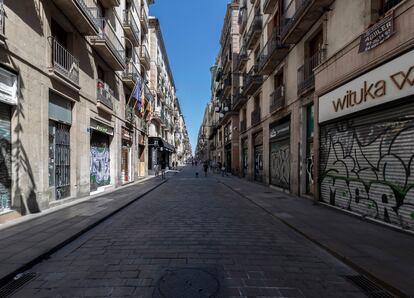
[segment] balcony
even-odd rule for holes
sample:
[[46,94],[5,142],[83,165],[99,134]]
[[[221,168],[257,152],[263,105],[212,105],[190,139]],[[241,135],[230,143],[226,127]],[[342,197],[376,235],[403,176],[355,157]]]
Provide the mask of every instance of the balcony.
[[130,106],[126,106],[125,109],[125,114],[126,114],[125,116],[127,121],[133,124],[135,121],[135,111],[134,107]]
[[131,58],[127,58],[126,63],[126,67],[124,71],[123,70],[122,78],[123,82],[130,88],[133,89],[138,79],[139,75],[138,69],[137,69],[135,60]]
[[251,69],[247,75],[246,78],[244,90],[244,95],[247,96],[253,95],[261,86],[263,82],[263,76],[258,73],[258,67],[256,63]]
[[67,80],[76,85],[77,88],[79,88],[79,60],[75,57],[53,37],[48,38],[51,43],[51,68],[54,74]]
[[289,5],[285,10],[283,20],[283,26],[281,32],[281,38],[284,44],[294,44],[298,43],[301,39],[309,30],[313,25],[325,12],[327,7],[329,7],[335,0],[297,0],[295,1],[291,1]]
[[246,47],[244,46],[242,46],[239,53],[237,61],[237,65],[238,69],[242,69],[246,64],[249,59]]
[[272,113],[277,111],[285,107],[285,97],[284,86],[278,86],[270,96],[270,112]]
[[282,44],[280,37],[278,27],[268,41],[261,52],[259,56],[259,70],[261,74],[266,75],[270,75],[280,63],[287,55],[289,51],[289,47]]
[[109,87],[109,85],[104,82],[103,81],[98,79],[97,82],[97,106],[107,112],[111,114],[113,113],[113,102],[114,94],[113,90]]
[[99,33],[96,35],[91,37],[91,44],[95,49],[103,58],[113,70],[118,71],[124,70],[125,66],[125,50],[115,31],[112,27],[109,22],[102,18],[99,18],[95,20],[99,26]]
[[81,34],[86,35],[95,35],[99,33],[99,29],[98,24],[94,21],[98,17],[97,12],[98,14],[97,7],[95,1],[91,0],[52,0],[56,5],[68,18],[74,25]]
[[146,46],[145,45],[141,45],[140,48],[140,56],[139,54],[140,60],[141,62],[146,69],[149,69],[150,67],[151,59],[148,51]]
[[246,120],[244,120],[240,122],[240,132],[243,132],[247,130],[247,125]]
[[256,14],[253,19],[249,29],[245,37],[245,44],[248,50],[252,50],[255,45],[259,39],[262,31],[262,15],[258,14]]
[[238,87],[240,88],[237,88],[233,96],[233,109],[234,111],[238,111],[243,105],[247,100],[247,96],[245,96],[243,92],[242,87]]
[[278,1],[278,0],[265,0],[263,7],[263,12],[266,14],[270,14],[276,9],[276,5]]
[[100,0],[100,3],[106,8],[108,8],[115,7],[120,5],[120,0]]
[[144,8],[142,8],[141,11],[140,16],[141,28],[142,28],[144,33],[148,33],[149,24],[148,21],[148,17],[146,12]]
[[261,119],[261,112],[260,107],[259,109],[255,109],[252,113],[251,111],[251,126],[254,126],[260,123]]
[[325,61],[326,57],[326,49],[321,49],[311,57],[307,59],[305,59],[305,63],[298,69],[298,96],[313,89],[315,84],[314,69],[323,62]]
[[133,15],[131,9],[127,10],[124,10],[123,26],[125,33],[126,37],[131,41],[134,46],[139,46],[140,40],[140,31]]
[[238,20],[239,28],[241,34],[244,30],[247,24],[247,18],[248,14],[247,13],[247,8],[246,3],[243,3],[240,8]]
[[146,84],[144,84],[144,95],[146,100],[150,102],[154,102],[154,97],[152,93]]

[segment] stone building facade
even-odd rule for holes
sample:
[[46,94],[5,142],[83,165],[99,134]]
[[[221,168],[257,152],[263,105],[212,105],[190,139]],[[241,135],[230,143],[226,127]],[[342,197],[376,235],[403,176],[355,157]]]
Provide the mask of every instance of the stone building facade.
[[[412,60],[414,24],[412,20],[414,1],[410,0],[351,0],[347,1],[331,0],[240,0],[239,7],[240,48],[238,55],[237,72],[242,78],[242,87],[233,101],[232,109],[239,113],[240,176],[266,184],[281,190],[312,199],[404,228],[413,228],[414,216],[412,168],[413,163],[412,100],[414,76]],[[206,145],[207,150],[215,146]]]
[[1,143],[0,150],[0,220],[40,211],[77,198],[112,189],[137,180],[148,175],[148,122],[151,118],[151,108],[154,102],[154,95],[146,82],[150,77],[151,58],[145,49],[149,49],[149,6],[154,1],[148,0],[75,0],[19,1],[5,0],[1,7],[0,36],[0,139]]

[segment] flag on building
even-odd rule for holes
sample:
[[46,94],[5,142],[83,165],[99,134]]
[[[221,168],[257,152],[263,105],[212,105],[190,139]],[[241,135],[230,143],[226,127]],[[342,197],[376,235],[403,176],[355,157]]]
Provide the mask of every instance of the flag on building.
[[137,109],[139,111],[141,110],[142,102],[142,95],[141,97],[142,89],[142,82],[140,78],[138,78],[137,82],[134,88],[133,92],[131,96],[132,99],[135,100],[135,104],[134,105]]

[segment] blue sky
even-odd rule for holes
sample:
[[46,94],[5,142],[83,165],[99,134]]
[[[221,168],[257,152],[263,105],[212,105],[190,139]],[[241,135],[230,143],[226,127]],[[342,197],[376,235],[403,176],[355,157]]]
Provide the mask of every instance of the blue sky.
[[227,0],[156,0],[154,5],[150,6],[150,15],[157,17],[160,21],[161,26],[178,94],[188,130],[192,147],[194,152],[197,140],[198,132],[202,119],[205,107],[210,98],[210,68],[214,63],[219,47],[219,39],[226,9]]

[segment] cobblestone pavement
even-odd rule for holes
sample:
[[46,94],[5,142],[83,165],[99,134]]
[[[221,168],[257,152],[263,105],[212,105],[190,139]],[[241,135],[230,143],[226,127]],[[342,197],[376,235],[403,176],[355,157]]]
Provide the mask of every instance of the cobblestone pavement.
[[79,238],[30,270],[36,273],[36,277],[17,292],[13,297],[84,297],[88,296],[113,297],[186,297],[190,298],[205,297],[366,297],[342,276],[357,274],[264,211],[221,184],[213,177],[195,177],[195,169],[187,168],[157,189]]

